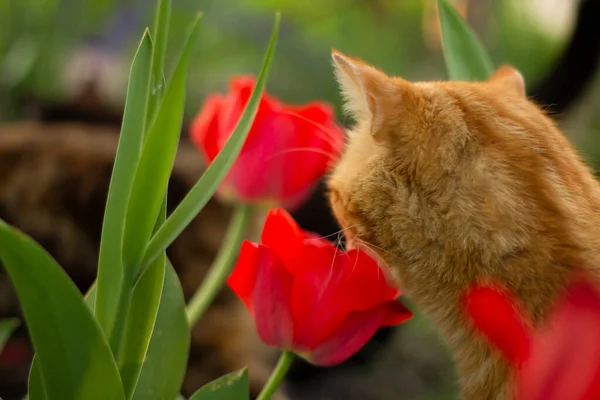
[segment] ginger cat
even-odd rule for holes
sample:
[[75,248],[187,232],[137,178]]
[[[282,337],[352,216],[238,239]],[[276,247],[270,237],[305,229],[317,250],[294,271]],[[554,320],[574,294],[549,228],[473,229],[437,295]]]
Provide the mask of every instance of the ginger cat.
[[510,67],[502,67],[486,82],[411,82],[389,76],[369,65],[334,51],[333,56],[336,74],[346,101],[346,108],[358,124],[348,132],[348,142],[343,156],[329,178],[330,202],[350,245],[368,247],[386,263],[405,294],[434,321],[451,349],[460,379],[461,397],[466,400],[507,400],[514,395],[511,388],[511,368],[483,338],[472,329],[461,307],[461,298],[466,288],[476,280],[494,279],[512,290],[535,325],[541,324],[571,270],[600,264],[600,186],[565,137],[541,109],[527,99],[522,74]]

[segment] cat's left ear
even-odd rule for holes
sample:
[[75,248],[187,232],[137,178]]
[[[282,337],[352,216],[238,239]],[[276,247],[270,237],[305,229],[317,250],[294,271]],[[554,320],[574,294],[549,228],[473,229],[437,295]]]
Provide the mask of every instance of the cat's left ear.
[[500,85],[505,89],[511,91],[520,95],[525,96],[526,92],[525,81],[522,74],[518,70],[513,67],[505,65],[498,68],[489,80],[491,82],[495,84]]
[[371,134],[378,141],[378,133],[382,128],[384,121],[384,110],[386,98],[394,92],[394,84],[392,78],[388,77],[385,73],[359,60],[344,55],[332,49],[332,57],[334,62],[335,74],[340,86],[345,102],[345,110],[354,117],[357,121],[369,121]]

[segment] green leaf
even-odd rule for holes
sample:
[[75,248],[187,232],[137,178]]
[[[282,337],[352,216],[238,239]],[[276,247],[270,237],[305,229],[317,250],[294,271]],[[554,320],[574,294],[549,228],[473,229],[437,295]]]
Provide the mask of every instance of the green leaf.
[[39,362],[37,360],[37,356],[34,356],[31,366],[29,375],[28,386],[28,400],[46,400],[47,398],[42,372],[40,368]]
[[[43,378],[39,365],[37,361],[37,357],[34,356],[31,364],[28,385],[28,400],[46,400],[46,396]],[[93,312],[94,310],[96,294],[96,281],[93,283],[84,297],[84,302],[90,311]]]
[[19,320],[15,318],[8,318],[0,321],[0,353],[12,333],[20,324]]
[[95,306],[97,291],[97,281],[94,281],[88,290],[88,291],[84,296],[84,301],[85,303],[91,311],[93,311]]
[[160,253],[166,249],[187,226],[206,204],[214,194],[223,178],[224,178],[238,156],[247,137],[257,111],[259,103],[265,87],[277,40],[280,22],[280,14],[277,12],[274,28],[256,85],[237,125],[227,142],[199,180],[169,217],[165,223],[152,238],[147,248],[143,264],[144,268],[150,264]]
[[194,393],[192,397],[188,400],[249,400],[249,384],[247,372],[247,368],[242,369],[225,375],[207,384]]
[[134,395],[132,399],[136,400],[159,399],[175,399],[179,393],[187,367],[187,361],[190,344],[190,331],[185,312],[185,302],[182,289],[176,273],[171,264],[167,262],[164,284],[154,330]]
[[120,289],[123,282],[122,246],[126,212],[129,201],[130,193],[141,151],[144,128],[150,77],[150,68],[152,52],[152,44],[148,30],[146,30],[132,63],[130,74],[122,126],[110,184],[102,229],[99,258],[96,301],[95,306],[96,317],[107,337],[112,333],[118,306]]
[[0,221],[0,257],[16,290],[25,318],[43,377],[47,398],[51,400],[78,399],[124,399],[124,394],[117,367],[107,343],[97,322],[84,303],[82,295],[67,275],[42,247],[28,237]]
[[438,7],[443,43],[444,55],[449,76],[451,80],[477,81],[482,81],[488,79],[491,75],[493,71],[493,64],[489,56],[482,45],[479,41],[474,33],[453,7],[445,0],[438,0]]
[[125,332],[119,358],[120,373],[127,398],[131,398],[136,386],[154,329],[165,276],[165,257],[163,253],[146,271],[135,285],[129,310]]
[[154,39],[154,43],[152,57],[152,70],[151,74],[152,78],[148,105],[147,122],[147,126],[151,126],[163,95],[165,82],[163,72],[166,52],[170,18],[171,14],[171,0],[158,0],[152,36]]
[[136,173],[126,217],[123,247],[123,254],[125,273],[134,277],[137,273],[147,245],[153,231],[172,169],[180,135],[185,97],[186,77],[188,60],[194,42],[197,36],[200,18],[200,14],[192,24],[187,42],[165,94],[154,123],[148,133]]

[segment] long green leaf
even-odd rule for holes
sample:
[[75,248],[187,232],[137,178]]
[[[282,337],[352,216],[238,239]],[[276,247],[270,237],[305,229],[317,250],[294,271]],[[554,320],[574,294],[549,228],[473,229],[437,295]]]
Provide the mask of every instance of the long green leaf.
[[135,400],[160,399],[175,399],[179,393],[187,367],[187,361],[190,344],[190,331],[185,312],[185,301],[182,289],[176,273],[171,264],[167,262],[164,284],[154,330],[147,353],[133,398]]
[[46,400],[47,398],[42,372],[39,363],[36,356],[34,356],[31,366],[29,375],[28,384],[28,400]]
[[8,318],[0,321],[0,353],[8,340],[13,331],[20,325],[19,320],[15,318]]
[[[28,385],[28,400],[46,400],[46,396],[43,378],[37,358],[34,356],[31,364]],[[94,312],[96,293],[96,281],[93,283],[84,297],[84,302],[90,311],[90,312]]]
[[158,0],[153,30],[152,35],[154,42],[152,57],[151,87],[148,105],[147,122],[147,126],[151,126],[163,95],[164,89],[164,77],[163,73],[167,44],[169,25],[171,13],[171,0]]
[[46,393],[48,400],[81,399],[108,399],[121,400],[125,398],[117,367],[100,327],[84,303],[82,295],[66,274],[44,249],[28,237],[0,221],[0,256],[15,288],[25,317],[43,378]]
[[249,400],[249,382],[246,368],[225,375],[207,384],[194,393],[192,397],[188,400]]
[[136,174],[127,212],[124,239],[124,267],[127,274],[134,277],[137,273],[158,215],[171,172],[180,135],[185,97],[186,76],[189,56],[198,32],[200,16],[198,16],[192,24],[187,42],[161,104],[156,119],[147,136]]
[[265,87],[277,40],[280,22],[280,14],[277,12],[274,28],[256,85],[237,125],[234,131],[222,149],[201,177],[159,230],[152,238],[147,248],[143,263],[144,267],[150,265],[156,257],[164,251],[196,216],[214,194],[218,186],[229,170],[240,153],[256,114],[260,100]]
[[445,0],[438,0],[438,7],[443,43],[444,55],[450,80],[481,81],[486,80],[493,73],[493,64],[488,54],[471,29],[454,8]]
[[141,277],[135,286],[130,305],[122,347],[119,353],[119,364],[121,376],[127,399],[131,398],[136,387],[142,366],[146,359],[148,349],[155,327],[155,323],[165,279],[165,264],[166,256],[164,252]]
[[[159,303],[162,299],[162,293],[164,289],[166,263],[167,257],[164,251],[142,276],[135,286],[127,323],[127,328],[123,344],[123,350],[119,359],[122,377],[127,397],[129,400],[137,389],[138,380],[143,366],[148,363],[156,362],[156,360],[149,360],[147,356],[151,339],[155,332],[160,335],[164,327],[156,326],[156,321],[158,314]],[[154,229],[154,233],[166,220],[167,192],[165,194]],[[143,393],[148,389],[143,385],[148,385],[148,382],[143,382],[138,389]],[[164,355],[161,355],[161,362]],[[182,362],[182,367],[186,362]]]
[[95,304],[95,315],[108,338],[111,334],[118,306],[119,294],[123,281],[122,248],[125,219],[132,184],[140,155],[146,115],[146,108],[150,78],[150,68],[152,53],[152,44],[148,30],[146,30],[132,63],[122,126],[111,179],[102,229],[98,268],[97,293]]

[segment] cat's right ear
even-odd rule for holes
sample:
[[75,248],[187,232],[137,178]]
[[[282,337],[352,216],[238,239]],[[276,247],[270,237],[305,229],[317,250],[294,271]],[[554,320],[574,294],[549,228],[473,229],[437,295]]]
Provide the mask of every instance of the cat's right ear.
[[340,86],[345,102],[345,111],[352,115],[357,121],[368,121],[370,124],[370,131],[377,141],[377,133],[381,128],[383,124],[383,110],[386,99],[387,92],[392,90],[391,78],[381,71],[359,60],[344,55],[335,50],[332,50],[332,57],[334,62],[335,74]]

